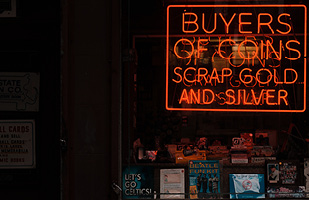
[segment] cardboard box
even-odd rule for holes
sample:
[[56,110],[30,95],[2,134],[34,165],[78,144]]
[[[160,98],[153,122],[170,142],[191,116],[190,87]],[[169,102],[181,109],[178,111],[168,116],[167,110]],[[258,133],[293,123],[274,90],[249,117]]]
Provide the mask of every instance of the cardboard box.
[[256,157],[268,157],[273,156],[275,152],[274,151],[272,147],[273,146],[254,146],[251,152],[251,156]]
[[276,160],[276,157],[252,157],[251,159],[251,163],[265,163],[266,160]]
[[175,160],[176,164],[188,164],[188,161],[191,160],[206,160],[206,151],[204,150],[196,150],[192,155],[186,156],[184,155],[183,151],[176,151],[175,154]]
[[248,155],[246,154],[231,154],[231,163],[248,163]]

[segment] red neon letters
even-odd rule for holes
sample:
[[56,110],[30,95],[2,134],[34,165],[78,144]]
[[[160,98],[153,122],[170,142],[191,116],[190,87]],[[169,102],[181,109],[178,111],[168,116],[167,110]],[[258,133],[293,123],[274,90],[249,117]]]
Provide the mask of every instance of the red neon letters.
[[[254,111],[269,112],[303,112],[306,108],[306,52],[307,32],[306,7],[302,5],[249,5],[244,5],[217,5],[223,8],[227,7],[236,8],[229,13],[214,11],[209,6],[187,5],[174,5],[168,7],[167,36],[166,103],[166,109],[171,110],[222,111],[243,111],[250,112]],[[295,32],[292,22],[299,19],[288,9],[278,12],[267,12],[267,7],[272,8],[301,8],[304,12],[302,32]],[[180,29],[178,38],[170,35],[169,23],[177,23],[169,21],[170,9],[181,8],[181,20],[177,21]],[[171,87],[176,87],[179,92],[174,99],[169,98]],[[303,104],[300,108],[292,107],[299,97],[303,98]],[[295,88],[304,93],[295,95]],[[254,12],[253,8],[259,8],[261,12]],[[236,12],[238,7],[240,7],[241,12]]]
[[[254,13],[234,13],[230,19],[225,18],[222,13],[214,13],[212,19],[213,17],[213,29],[208,31],[205,25],[206,22],[204,13],[202,13],[201,20],[196,13],[192,12],[184,12],[182,19],[182,29],[183,33],[196,33],[200,28],[199,21],[202,20],[202,28],[205,33],[210,34],[215,32],[217,28],[217,23],[220,18],[225,26],[225,33],[229,35],[230,25],[235,19],[236,21],[235,16],[238,15],[238,22],[239,26],[238,32],[244,34],[251,34],[253,30],[244,30],[246,25],[250,25],[253,23],[250,21],[246,21],[244,16],[252,16]],[[282,25],[283,25],[282,30],[276,29],[274,30],[272,27],[273,18],[272,14],[268,13],[259,13],[257,17],[257,33],[261,33],[262,28],[266,28],[271,31],[272,34],[277,33],[283,34],[287,34],[291,32],[291,25],[283,21],[282,18],[291,16],[287,13],[283,13],[277,16],[277,22]],[[285,27],[289,30],[283,31]],[[218,20],[218,16],[220,16]]]

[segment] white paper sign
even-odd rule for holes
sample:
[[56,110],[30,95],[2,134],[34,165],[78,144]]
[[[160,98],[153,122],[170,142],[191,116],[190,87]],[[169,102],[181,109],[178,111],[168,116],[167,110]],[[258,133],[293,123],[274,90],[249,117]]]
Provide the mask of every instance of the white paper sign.
[[160,172],[160,194],[161,192],[160,198],[163,199],[184,199],[185,197],[184,193],[185,193],[184,185],[185,179],[184,181],[184,176],[185,170],[181,168],[182,169],[161,169]]
[[35,159],[35,124],[34,120],[1,120],[0,123],[0,168],[35,168],[36,164]]
[[0,72],[0,111],[39,111],[39,82],[40,76],[38,73],[22,72]]

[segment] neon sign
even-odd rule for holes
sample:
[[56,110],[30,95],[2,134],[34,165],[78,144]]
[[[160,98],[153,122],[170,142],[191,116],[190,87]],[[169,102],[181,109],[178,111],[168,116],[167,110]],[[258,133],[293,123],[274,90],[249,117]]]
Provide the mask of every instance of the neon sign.
[[306,108],[306,72],[307,8],[303,5],[192,5],[170,5],[167,9],[166,84],[166,110],[214,111],[257,112],[303,112]]

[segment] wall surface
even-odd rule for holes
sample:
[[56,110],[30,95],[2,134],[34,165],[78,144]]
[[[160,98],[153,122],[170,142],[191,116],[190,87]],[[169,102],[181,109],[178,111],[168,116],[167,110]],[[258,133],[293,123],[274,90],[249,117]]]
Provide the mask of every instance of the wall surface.
[[120,58],[119,47],[120,43],[119,36],[119,8],[118,1],[104,1],[92,0],[88,1],[74,0],[63,2],[63,49],[64,53],[63,62],[63,114],[65,129],[64,137],[68,139],[68,146],[67,150],[63,155],[63,181],[64,199],[80,200],[89,199],[111,199],[115,198],[111,185],[113,181],[118,182],[118,153],[119,114],[120,110],[119,99],[120,95],[119,91],[119,78],[120,74],[119,67]]
[[40,2],[42,1],[31,0],[27,1],[17,1],[17,6],[16,17],[8,18],[0,17],[0,77],[3,72],[31,72],[40,74],[39,94],[39,111],[0,111],[0,120],[26,120],[30,119],[35,121],[35,157],[36,163],[35,168],[15,169],[17,168],[0,169],[0,187],[1,199],[8,199],[15,200],[19,199],[30,200],[37,200],[41,199],[56,200],[60,199],[60,149],[59,145],[60,129],[60,28],[60,1],[55,0]]

